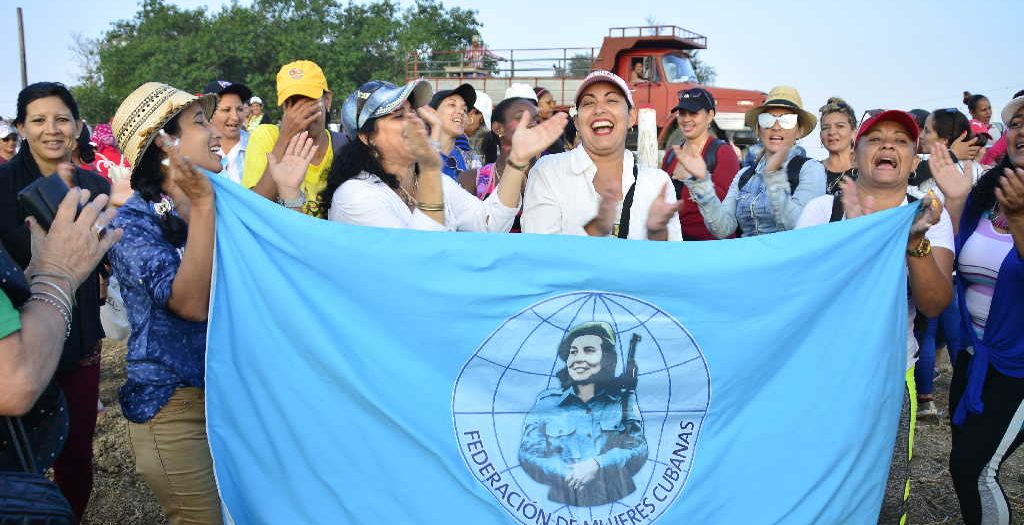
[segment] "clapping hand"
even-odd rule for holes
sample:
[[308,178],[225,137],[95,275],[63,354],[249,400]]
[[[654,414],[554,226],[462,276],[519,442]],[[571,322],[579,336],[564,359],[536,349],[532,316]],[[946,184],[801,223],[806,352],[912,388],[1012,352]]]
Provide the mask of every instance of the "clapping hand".
[[861,201],[856,183],[849,177],[844,175],[839,183],[841,194],[833,198],[841,198],[846,219],[851,219],[870,214],[876,211],[874,198],[870,196],[865,196]]
[[1012,169],[1008,168],[1004,168],[1003,175],[1000,180],[999,186],[995,190],[995,195],[998,202],[1001,213],[1010,221],[1024,221],[1024,169],[1016,167]]
[[599,203],[598,212],[596,216],[588,222],[584,229],[589,236],[606,237],[611,234],[616,218],[616,213],[619,201],[611,190],[601,190],[599,193]]
[[948,150],[941,143],[937,142],[931,145],[931,154],[928,160],[929,168],[942,194],[948,199],[959,200],[967,197],[972,185],[971,177],[962,172],[957,164],[953,162]]
[[301,195],[301,186],[305,178],[306,172],[318,149],[314,139],[309,137],[308,131],[304,131],[293,136],[288,143],[284,155],[279,160],[272,151],[267,154],[268,162],[266,168],[277,185],[279,195],[285,199],[295,199]]
[[774,173],[781,169],[789,154],[790,150],[793,146],[792,145],[784,147],[773,153],[768,154],[766,162],[766,166],[765,173]]
[[439,170],[441,166],[440,153],[432,143],[427,128],[428,123],[435,130],[440,126],[440,119],[435,110],[428,106],[422,106],[416,110],[415,114],[410,113],[406,115],[404,135],[409,141],[410,147],[419,165],[428,170]]
[[667,240],[667,225],[677,212],[681,212],[685,202],[684,200],[665,201],[664,195],[668,190],[668,183],[665,183],[660,191],[655,197],[649,208],[648,216],[646,225],[647,231],[647,236],[649,240]]
[[564,113],[558,112],[546,121],[531,127],[529,124],[533,116],[525,110],[520,118],[516,132],[513,136],[509,157],[511,163],[519,165],[525,165],[544,151],[561,136],[568,122],[568,116]]
[[707,171],[707,166],[702,156],[696,152],[690,151],[688,148],[680,146],[672,146],[678,161],[671,177],[677,180],[684,180],[690,176],[694,177],[698,180],[702,180],[706,177]]

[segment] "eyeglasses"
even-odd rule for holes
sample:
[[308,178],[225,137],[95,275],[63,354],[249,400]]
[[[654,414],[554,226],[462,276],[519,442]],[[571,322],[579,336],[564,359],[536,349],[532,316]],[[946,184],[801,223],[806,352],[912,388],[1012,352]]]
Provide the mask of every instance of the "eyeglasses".
[[758,123],[761,128],[765,129],[774,127],[777,122],[781,128],[787,130],[794,129],[798,123],[798,115],[793,113],[789,113],[777,116],[766,112],[758,115]]

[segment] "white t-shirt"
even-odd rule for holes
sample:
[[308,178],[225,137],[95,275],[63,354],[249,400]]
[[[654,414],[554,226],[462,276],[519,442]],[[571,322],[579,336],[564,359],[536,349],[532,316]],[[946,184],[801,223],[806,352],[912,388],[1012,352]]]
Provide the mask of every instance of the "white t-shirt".
[[[796,229],[829,223],[831,217],[834,195],[823,195],[812,200],[806,205],[796,225]],[[925,236],[930,242],[933,250],[938,249],[948,249],[952,254],[955,250],[953,227],[951,220],[946,210],[942,208],[939,221],[925,232]],[[913,333],[913,328],[917,310],[912,298],[908,294],[907,364],[907,370],[911,369],[916,362],[919,348],[917,341]],[[908,204],[906,197],[900,205],[903,206]]]
[[221,153],[223,169],[221,175],[238,184],[242,184],[244,168],[244,158],[249,136],[245,130],[241,130],[239,140],[231,150],[225,154],[222,150]]
[[[583,227],[597,215],[600,198],[592,183],[598,169],[582,145],[581,145],[568,152],[541,157],[529,173],[524,199],[524,208],[522,218],[522,231],[526,233],[587,235]],[[669,176],[663,170],[651,168],[638,168],[633,202],[630,208],[628,239],[647,239],[646,223],[650,205],[658,195],[663,195],[665,202],[675,202],[674,189]],[[633,183],[634,156],[625,150],[623,163],[622,192],[624,198]],[[668,241],[682,241],[681,225],[676,212],[667,224]]]
[[445,208],[445,225],[440,224],[417,208],[411,210],[395,191],[375,175],[364,172],[346,181],[334,192],[328,216],[329,220],[358,225],[421,230],[444,231],[509,232],[520,208],[510,208],[501,203],[496,190],[484,201],[469,193],[450,177],[441,175]]

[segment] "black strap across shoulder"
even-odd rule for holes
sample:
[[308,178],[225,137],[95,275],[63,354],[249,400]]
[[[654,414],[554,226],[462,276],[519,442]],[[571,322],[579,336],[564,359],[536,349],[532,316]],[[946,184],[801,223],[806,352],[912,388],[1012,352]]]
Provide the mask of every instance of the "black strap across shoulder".
[[627,238],[629,231],[631,207],[634,199],[635,189],[638,177],[638,162],[634,153],[633,158],[633,168],[632,173],[633,177],[633,181],[624,198],[620,217],[619,226],[618,237],[623,239]]
[[[799,184],[800,172],[803,166],[809,159],[809,157],[799,155],[792,158],[787,165],[786,169],[787,173],[787,177],[792,195],[796,190]],[[738,183],[738,188],[743,188],[753,176],[755,172],[756,164],[747,168],[742,174]]]

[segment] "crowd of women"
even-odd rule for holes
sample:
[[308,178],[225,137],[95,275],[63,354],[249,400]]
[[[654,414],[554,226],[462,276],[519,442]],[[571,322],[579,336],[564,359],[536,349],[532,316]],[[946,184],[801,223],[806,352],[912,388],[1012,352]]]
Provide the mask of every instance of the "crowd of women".
[[[661,169],[642,165],[626,147],[627,131],[636,124],[638,111],[627,83],[613,73],[597,70],[585,78],[571,102],[572,117],[557,109],[547,91],[514,84],[497,104],[468,85],[435,93],[422,79],[401,86],[375,79],[340,97],[342,134],[329,131],[328,116],[335,97],[318,65],[299,60],[282,67],[277,79],[280,124],[257,124],[246,139],[239,139],[237,116],[217,117],[226,100],[238,106],[227,82],[199,97],[160,83],[145,83],[124,99],[108,127],[94,127],[94,148],[114,148],[127,177],[112,181],[88,168],[92,149],[80,146],[83,129],[78,106],[68,90],[58,83],[34,83],[20,93],[14,123],[0,123],[0,233],[2,237],[0,325],[0,414],[10,415],[0,433],[0,484],[16,471],[36,475],[51,466],[73,522],[84,515],[92,485],[91,443],[96,421],[102,329],[99,313],[109,278],[119,283],[130,327],[125,382],[119,395],[138,472],[151,488],[172,523],[221,523],[221,511],[205,432],[204,355],[216,218],[210,177],[227,176],[226,150],[247,144],[231,178],[289,209],[327,220],[365,226],[426,230],[581,235],[655,241],[706,240],[756,236],[852,218],[901,205],[921,206],[907,240],[908,317],[920,327],[906,335],[906,399],[880,523],[904,521],[915,416],[938,417],[932,396],[936,341],[941,327],[954,365],[949,411],[953,426],[950,472],[966,523],[1009,523],[1009,507],[998,481],[999,467],[1024,439],[1024,217],[1024,92],[1007,103],[994,123],[992,105],[984,96],[964,94],[972,119],[953,108],[932,111],[870,110],[859,119],[849,103],[834,97],[812,114],[793,87],[777,86],[745,118],[761,144],[754,162],[742,168],[736,148],[713,134],[716,100],[699,86],[680,93],[674,116],[683,141],[670,145]],[[18,192],[53,172],[71,189],[46,232],[18,201]],[[819,125],[827,159],[808,159],[795,144]]]

